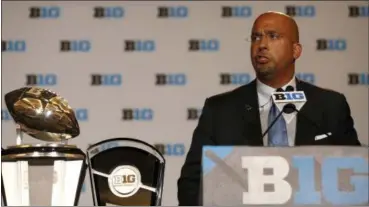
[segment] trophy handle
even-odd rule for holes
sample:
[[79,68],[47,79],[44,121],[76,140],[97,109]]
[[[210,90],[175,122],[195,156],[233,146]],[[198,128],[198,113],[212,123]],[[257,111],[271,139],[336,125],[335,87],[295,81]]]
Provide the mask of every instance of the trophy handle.
[[21,125],[17,124],[16,125],[16,145],[21,145],[23,141],[23,133],[21,127]]

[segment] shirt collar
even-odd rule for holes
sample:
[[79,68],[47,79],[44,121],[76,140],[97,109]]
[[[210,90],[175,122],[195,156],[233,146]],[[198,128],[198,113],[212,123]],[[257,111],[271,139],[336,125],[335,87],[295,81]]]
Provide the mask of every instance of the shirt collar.
[[[272,93],[276,91],[276,89],[267,85],[263,83],[257,79],[257,89],[259,104],[259,106],[262,106],[266,104],[270,101],[270,96],[271,98]],[[291,86],[293,86],[296,91],[296,79],[294,76],[287,84],[282,87],[283,90],[286,90],[286,87],[290,85]]]

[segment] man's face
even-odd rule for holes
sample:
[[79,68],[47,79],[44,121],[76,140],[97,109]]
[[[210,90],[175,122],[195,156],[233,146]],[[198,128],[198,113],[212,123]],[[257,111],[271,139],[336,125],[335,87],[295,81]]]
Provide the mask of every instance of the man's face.
[[274,14],[266,14],[258,18],[254,24],[251,36],[251,56],[252,64],[256,72],[259,77],[261,76],[268,79],[274,77],[274,74],[281,72],[286,69],[292,64],[294,59],[293,52],[293,43],[291,40],[291,30],[289,24],[285,18]]

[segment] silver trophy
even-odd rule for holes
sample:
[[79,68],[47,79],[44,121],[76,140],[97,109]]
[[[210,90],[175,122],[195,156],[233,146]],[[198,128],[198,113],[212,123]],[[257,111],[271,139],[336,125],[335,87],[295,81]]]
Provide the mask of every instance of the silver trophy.
[[[6,105],[16,125],[16,145],[8,147],[2,150],[2,177],[3,201],[5,206],[76,206],[78,202],[80,193],[85,176],[87,166],[85,153],[74,145],[68,145],[68,140],[78,136],[80,132],[78,123],[73,110],[64,99],[55,93],[45,89],[30,87],[24,87],[5,94],[5,99]],[[23,144],[22,133],[24,133],[43,142],[38,144]]]
[[161,201],[164,178],[165,160],[162,154],[151,145],[143,141],[131,138],[121,138],[123,137],[104,140],[91,146],[87,150],[87,159],[89,163],[89,168],[94,206],[161,206]]

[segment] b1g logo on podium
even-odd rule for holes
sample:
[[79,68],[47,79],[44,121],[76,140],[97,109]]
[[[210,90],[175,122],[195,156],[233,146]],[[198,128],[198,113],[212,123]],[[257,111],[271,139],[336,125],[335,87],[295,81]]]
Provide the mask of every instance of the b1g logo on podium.
[[[286,158],[279,156],[242,156],[242,167],[248,169],[248,192],[243,192],[243,204],[251,204],[256,205],[261,204],[265,205],[274,204],[278,205],[285,204],[292,199],[294,204],[311,205],[318,205],[323,203],[337,205],[357,205],[368,204],[369,200],[369,166],[367,160],[361,157],[326,157],[320,163],[312,156],[293,156],[291,159],[291,168]],[[274,171],[266,176],[266,169]],[[273,188],[268,191],[264,188],[268,185]],[[293,193],[293,189],[299,190]]]
[[112,193],[117,196],[120,197],[129,197],[135,194],[140,188],[141,179],[141,175],[138,169],[132,166],[125,165],[123,166],[119,166],[113,170],[109,177],[109,187]]

